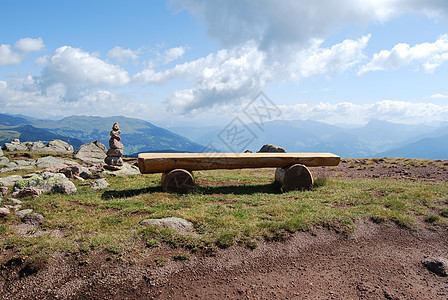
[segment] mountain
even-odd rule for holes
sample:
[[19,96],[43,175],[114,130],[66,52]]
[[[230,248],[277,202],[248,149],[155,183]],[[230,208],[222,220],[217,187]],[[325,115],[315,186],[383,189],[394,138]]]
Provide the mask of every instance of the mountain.
[[79,139],[85,143],[98,140],[107,146],[112,125],[118,121],[122,133],[120,136],[124,145],[124,153],[127,155],[141,152],[168,151],[191,152],[201,152],[205,147],[179,135],[140,119],[130,118],[121,116],[105,117],[83,116],[70,116],[57,121],[53,120],[31,120],[32,125],[61,135]]
[[[254,138],[248,148],[257,152],[263,144],[271,143],[283,147],[289,152],[332,152],[344,157],[370,157],[390,155],[397,156],[407,156],[404,154],[409,152],[386,152],[393,149],[400,149],[404,150],[407,145],[425,138],[437,138],[448,133],[448,127],[446,123],[438,127],[423,125],[412,125],[400,124],[383,121],[373,120],[365,125],[354,128],[345,128],[315,121],[305,120],[278,120],[266,122],[260,128],[255,124],[245,124],[253,134]],[[226,125],[221,128],[201,128],[202,136],[197,135],[199,131],[192,128],[186,128],[183,133],[197,142],[205,145],[212,143],[216,148],[228,152],[230,147],[225,144],[225,135]],[[437,146],[433,149],[427,148],[421,157],[437,157]],[[239,149],[236,151],[243,151],[246,149]],[[448,159],[448,152],[444,157]]]
[[28,119],[21,117],[8,115],[4,114],[0,114],[0,125],[11,126],[23,125],[30,124],[30,122]]
[[384,152],[378,154],[379,157],[402,157],[411,158],[434,159],[448,159],[448,134],[442,136],[434,138],[426,138],[410,144]]

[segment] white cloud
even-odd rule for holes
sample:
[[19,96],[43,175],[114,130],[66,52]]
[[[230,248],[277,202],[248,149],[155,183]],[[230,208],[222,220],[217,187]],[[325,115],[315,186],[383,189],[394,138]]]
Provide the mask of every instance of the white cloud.
[[13,65],[19,65],[24,59],[26,54],[30,52],[42,50],[45,46],[41,38],[36,39],[28,38],[24,38],[17,41],[14,46],[14,51],[10,44],[4,44],[0,45],[0,66]]
[[23,59],[23,56],[16,52],[12,51],[11,46],[7,44],[4,44],[0,45],[0,66],[11,65],[17,65],[21,63]]
[[443,63],[448,60],[448,34],[444,34],[437,40],[433,43],[424,43],[418,44],[412,47],[404,42],[396,45],[390,50],[382,50],[378,53],[374,54],[372,60],[368,63],[360,68],[358,74],[360,75],[369,71],[388,70],[393,70],[414,63],[420,63],[427,72],[432,72]]
[[434,94],[430,96],[430,98],[437,99],[444,98],[448,98],[448,95],[437,93],[439,94]]
[[181,47],[177,47],[171,48],[166,50],[164,54],[164,62],[167,63],[168,63],[177,59],[181,57],[185,54],[185,50],[186,51],[184,47],[180,46]]
[[135,61],[139,58],[140,50],[137,50],[125,49],[119,46],[116,46],[108,52],[108,57],[114,59],[118,62],[120,63],[129,60]]
[[370,22],[383,22],[395,16],[411,12],[423,13],[433,17],[448,16],[448,6],[446,1],[436,0],[349,0],[327,1],[289,0],[276,1],[272,0],[217,0],[213,1],[203,0],[171,0],[172,6],[178,10],[186,10],[199,18],[206,24],[209,35],[217,39],[225,46],[233,46],[251,40],[259,42],[260,48],[264,50],[292,44],[305,47],[315,39],[325,38],[328,34],[348,24],[366,24]]
[[105,87],[119,87],[129,83],[130,79],[129,74],[124,70],[118,66],[110,64],[100,59],[93,54],[85,52],[80,49],[64,46],[56,49],[55,53],[48,58],[48,62],[42,73],[42,83],[45,88],[56,83],[62,83],[67,89],[67,99],[71,100],[75,99],[92,88]]
[[45,46],[41,38],[36,39],[30,38],[22,38],[15,43],[14,48],[16,50],[25,53],[38,51],[42,50]]
[[170,80],[181,78],[189,80],[194,85],[190,88],[176,91],[168,97],[167,102],[171,110],[184,113],[193,110],[205,107],[211,107],[215,105],[241,101],[256,94],[275,78],[291,78],[298,80],[307,77],[324,74],[342,72],[356,64],[363,58],[362,50],[367,44],[370,36],[365,36],[357,40],[346,40],[329,48],[320,48],[321,42],[317,42],[310,48],[298,52],[286,51],[281,55],[259,50],[255,42],[249,42],[243,45],[234,47],[230,50],[221,50],[214,54],[192,61],[177,65],[173,68],[159,71],[150,66],[134,76],[136,82],[155,84],[164,84]]

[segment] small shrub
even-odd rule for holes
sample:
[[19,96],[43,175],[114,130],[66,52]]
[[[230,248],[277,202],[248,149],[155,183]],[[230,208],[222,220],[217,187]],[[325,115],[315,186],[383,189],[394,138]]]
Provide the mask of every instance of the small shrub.
[[236,232],[232,232],[225,232],[219,235],[217,242],[218,247],[223,248],[227,248],[233,245],[234,243],[234,239],[236,235]]
[[179,261],[189,260],[190,259],[190,255],[187,253],[179,253],[181,254],[177,254],[173,256],[173,259]]
[[156,240],[149,240],[146,242],[146,246],[149,248],[155,248],[160,246],[160,242]]

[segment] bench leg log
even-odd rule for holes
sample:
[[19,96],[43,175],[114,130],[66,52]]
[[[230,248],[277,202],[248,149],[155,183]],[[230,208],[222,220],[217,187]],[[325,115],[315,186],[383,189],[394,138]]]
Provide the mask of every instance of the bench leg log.
[[285,192],[295,190],[304,190],[311,189],[313,185],[313,178],[308,168],[304,165],[299,164],[295,164],[289,167],[281,168],[277,168],[275,174],[275,180],[281,184],[282,192]]
[[164,191],[174,193],[191,193],[195,187],[195,183],[193,173],[183,169],[175,169],[171,171],[162,174],[162,186]]

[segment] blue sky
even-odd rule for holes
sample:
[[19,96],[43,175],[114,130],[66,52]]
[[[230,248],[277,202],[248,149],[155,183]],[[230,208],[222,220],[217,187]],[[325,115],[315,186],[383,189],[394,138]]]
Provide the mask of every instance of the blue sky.
[[308,119],[334,123],[362,124],[374,119],[403,123],[433,123],[448,121],[448,1],[432,0],[349,0],[331,1],[268,0],[104,1],[48,1],[0,0],[0,112],[54,118],[76,114],[105,116],[118,115],[141,118],[157,124],[223,124],[239,114],[262,91],[282,112],[280,119]]

